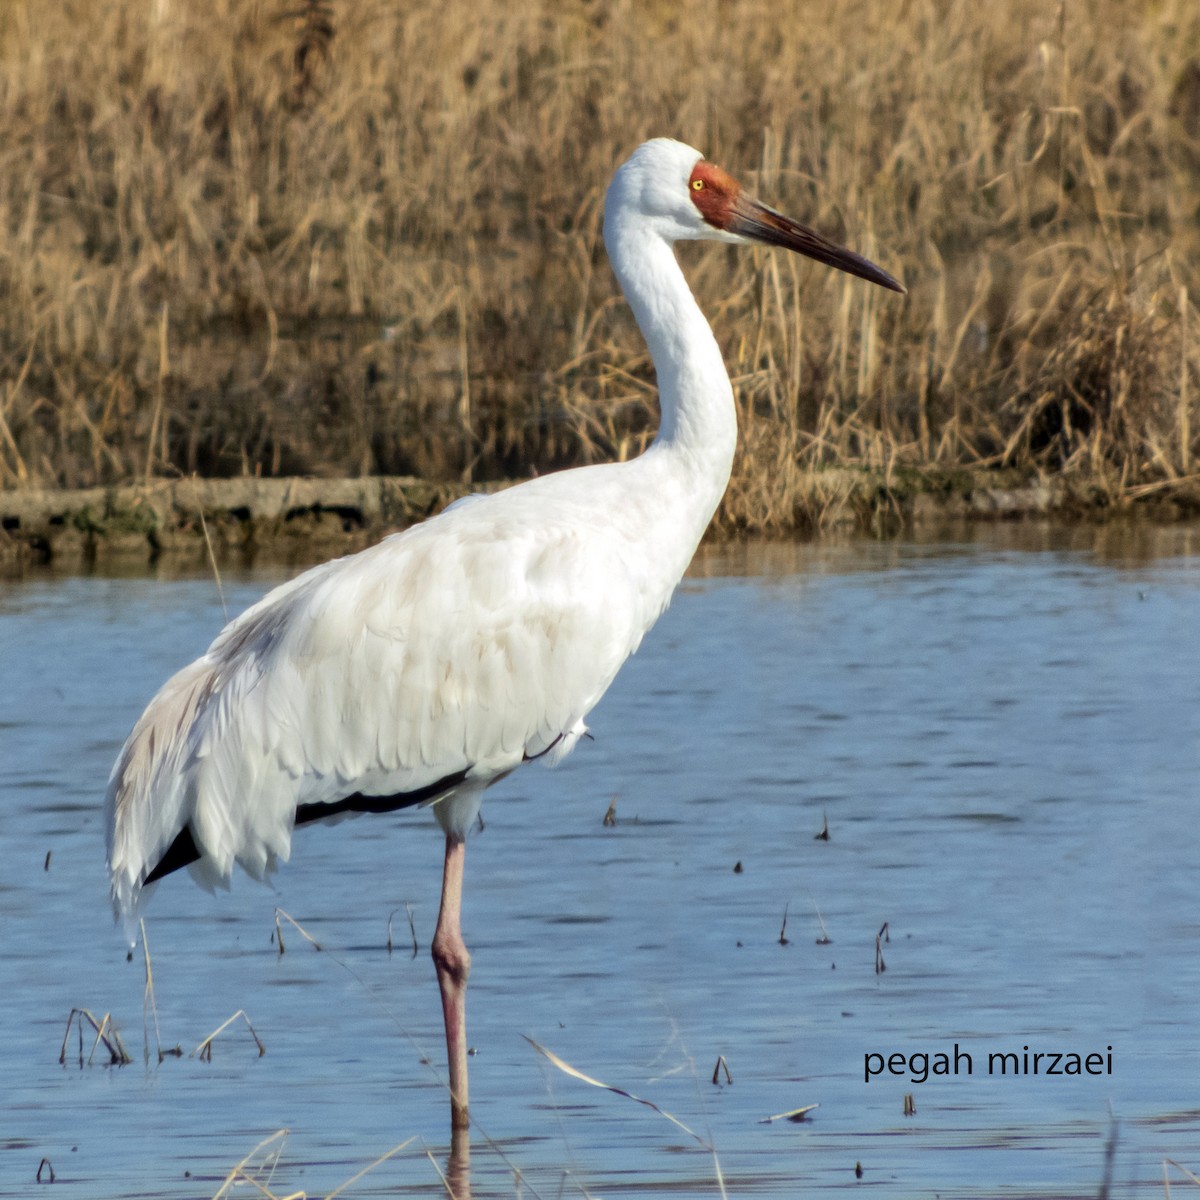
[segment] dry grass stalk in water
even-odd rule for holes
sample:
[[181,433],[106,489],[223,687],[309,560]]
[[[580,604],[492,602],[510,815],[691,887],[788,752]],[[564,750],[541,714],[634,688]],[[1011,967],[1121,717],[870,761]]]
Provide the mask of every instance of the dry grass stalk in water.
[[1169,1199],[1170,1195],[1170,1186],[1168,1172],[1168,1167],[1172,1167],[1179,1171],[1188,1181],[1200,1187],[1200,1177],[1173,1159],[1163,1159],[1163,1168],[1164,1195]]
[[307,941],[311,944],[316,951],[321,952],[324,947],[293,918],[284,910],[276,906],[275,911],[275,927],[278,940],[280,954],[284,953],[282,934],[280,923],[281,917],[285,920]]
[[59,1059],[60,1065],[65,1065],[68,1042],[73,1024],[77,1027],[79,1042],[79,1067],[84,1067],[83,1042],[83,1021],[87,1021],[95,1031],[96,1036],[86,1061],[90,1067],[98,1046],[103,1043],[110,1056],[109,1065],[126,1065],[133,1061],[124,1046],[110,1013],[106,1013],[99,1023],[88,1009],[72,1008],[66,1026]]
[[[277,1131],[262,1141],[231,1169],[223,1183],[213,1195],[213,1200],[223,1200],[230,1195],[237,1184],[248,1183],[262,1195],[275,1200],[302,1200],[304,1193],[295,1193],[285,1198],[276,1198],[270,1190],[270,1184],[290,1130],[285,1128]],[[274,1147],[268,1163],[256,1171],[249,1164],[270,1147]],[[257,1177],[265,1170],[265,1181]]]
[[582,1072],[526,1035],[522,1035],[531,1046],[561,1072],[584,1083],[631,1100],[650,1109],[667,1120],[694,1139],[697,1143],[712,1155],[717,1185],[723,1198],[727,1196],[723,1175],[714,1145],[692,1130],[677,1118],[653,1102],[637,1096],[622,1088],[604,1083]]
[[214,1040],[227,1028],[239,1018],[243,1020],[255,1043],[260,1057],[266,1054],[265,1046],[258,1035],[244,1010],[238,1010],[224,1021],[221,1025],[200,1042],[190,1055],[202,1061],[212,1062],[212,1048]]
[[157,1062],[161,1063],[165,1056],[162,1046],[155,993],[153,974],[146,930],[144,919],[139,919],[139,925],[144,954],[145,981],[143,1015],[144,1051],[144,1059],[148,1063],[150,1059],[149,1050],[149,1030],[150,1018],[152,1015],[156,1041]]
[[[414,917],[411,904],[406,902],[404,906],[407,918],[412,944],[412,958],[416,959],[419,952],[418,942],[415,930]],[[390,955],[393,949],[392,920],[398,909],[389,913],[387,925],[387,934],[386,947],[387,951]]]
[[819,1108],[819,1104],[814,1103],[760,1119],[758,1123],[772,1123],[776,1121],[784,1120],[794,1123],[802,1123],[806,1121],[810,1113]]
[[332,1200],[345,1191],[364,1176],[408,1147],[417,1139],[414,1135],[385,1152],[345,1181],[326,1196],[324,1200]]

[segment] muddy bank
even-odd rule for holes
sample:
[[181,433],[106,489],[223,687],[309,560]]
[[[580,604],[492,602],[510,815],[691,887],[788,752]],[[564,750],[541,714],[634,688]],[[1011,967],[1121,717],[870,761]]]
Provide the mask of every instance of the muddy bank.
[[266,551],[278,559],[326,557],[363,547],[388,532],[419,521],[471,489],[462,485],[435,483],[404,477],[358,479],[256,478],[162,481],[110,488],[25,490],[0,493],[0,561],[76,564],[119,557],[149,561],[163,555],[228,560],[255,557]]
[[[506,484],[434,483],[409,477],[373,477],[359,479],[263,478],[161,480],[142,485],[72,490],[21,490],[0,493],[0,560],[10,564],[52,562],[68,566],[115,558],[149,561],[163,555],[226,561],[269,555],[273,560],[311,560],[353,551],[422,519],[470,491],[495,491]],[[1057,515],[1075,518],[1098,518],[1137,510],[1167,520],[1200,512],[1200,493],[1181,489],[1115,497],[1097,485],[992,472],[877,472],[849,469],[810,472],[797,505],[796,529],[852,526],[880,533],[933,521]],[[737,528],[718,522],[716,533],[737,534]]]

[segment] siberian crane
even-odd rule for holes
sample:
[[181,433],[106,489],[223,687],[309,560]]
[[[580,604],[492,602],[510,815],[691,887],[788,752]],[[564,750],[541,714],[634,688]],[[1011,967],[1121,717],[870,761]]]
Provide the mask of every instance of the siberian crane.
[[699,239],[780,246],[900,293],[903,286],[874,264],[751,198],[731,176],[686,144],[657,138],[640,145],[616,172],[605,198],[604,238],[610,261],[654,360],[661,408],[661,426],[651,446],[636,459],[547,474],[487,497],[470,497],[366,550],[316,567],[278,587],[224,627],[204,655],[167,680],[135,724],[112,770],[106,798],[107,852],[115,910],[132,918],[146,887],[185,865],[206,886],[227,885],[235,862],[260,879],[290,857],[294,828],[347,813],[380,813],[429,804],[444,834],[444,874],[432,950],[443,1006],[453,1130],[469,1127],[465,993],[471,961],[459,928],[465,845],[487,788],[529,761],[561,761],[586,731],[585,719],[669,602],[726,488],[736,444],[735,399],[719,348],[675,258],[674,242]]

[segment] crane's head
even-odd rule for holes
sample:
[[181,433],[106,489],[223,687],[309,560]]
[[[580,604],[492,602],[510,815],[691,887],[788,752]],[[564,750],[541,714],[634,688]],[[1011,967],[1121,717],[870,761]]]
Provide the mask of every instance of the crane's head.
[[632,217],[648,224],[667,241],[708,239],[737,243],[760,242],[790,249],[830,266],[903,294],[905,288],[878,266],[748,196],[737,181],[694,148],[670,139],[661,138],[642,143],[618,169],[607,193],[605,224],[606,241],[612,224]]

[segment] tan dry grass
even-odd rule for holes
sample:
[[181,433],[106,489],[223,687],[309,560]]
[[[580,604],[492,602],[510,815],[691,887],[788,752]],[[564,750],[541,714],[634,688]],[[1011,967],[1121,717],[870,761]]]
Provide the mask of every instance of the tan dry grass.
[[604,187],[615,163],[644,136],[677,135],[707,150],[773,202],[878,259],[911,287],[906,301],[780,253],[683,248],[690,276],[725,348],[742,410],[743,444],[723,519],[754,528],[817,518],[797,509],[790,481],[812,466],[991,463],[1085,473],[1115,496],[1191,474],[1199,448],[1192,406],[1200,381],[1196,304],[1200,284],[1200,11],[1192,0],[976,3],[959,0],[661,3],[594,0],[398,5],[386,0],[93,3],[7,0],[0,24],[0,486],[107,483],[153,473],[397,473],[486,478],[637,452],[655,426],[651,366],[604,262],[598,231]]

